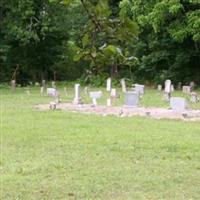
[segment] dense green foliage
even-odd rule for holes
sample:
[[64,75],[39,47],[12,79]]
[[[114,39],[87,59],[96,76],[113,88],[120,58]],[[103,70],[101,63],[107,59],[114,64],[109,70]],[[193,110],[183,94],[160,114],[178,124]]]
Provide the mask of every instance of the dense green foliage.
[[200,83],[200,68],[199,64],[200,56],[200,4],[199,0],[163,0],[159,1],[155,0],[150,1],[146,0],[121,0],[116,1],[112,0],[26,0],[22,1],[2,0],[0,3],[0,81],[2,82],[10,80],[17,66],[19,66],[16,76],[18,82],[27,82],[28,80],[39,81],[42,79],[74,80],[81,77],[86,82],[97,82],[101,84],[107,76],[112,76],[115,78],[126,77],[132,80],[136,80],[152,82],[162,82],[165,78],[169,78],[176,82],[180,81],[187,82],[193,80]]

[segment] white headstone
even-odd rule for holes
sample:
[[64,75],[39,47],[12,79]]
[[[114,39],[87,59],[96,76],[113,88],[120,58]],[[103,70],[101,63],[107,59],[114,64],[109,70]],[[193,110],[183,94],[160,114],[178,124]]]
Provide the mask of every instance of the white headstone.
[[185,98],[177,97],[171,97],[170,100],[170,106],[173,111],[180,112],[184,112],[186,110],[187,106],[186,100]]
[[90,92],[89,95],[92,99],[93,103],[93,105],[97,105],[97,99],[101,98],[103,94],[102,91],[98,91],[96,92]]
[[113,98],[118,98],[119,96],[117,92],[117,89],[113,88],[112,87],[110,96]]
[[111,78],[108,78],[106,82],[106,89],[107,91],[111,91],[111,80],[112,82]]
[[15,91],[16,87],[16,81],[15,80],[11,80],[11,87],[12,91]]
[[75,95],[73,103],[79,105],[77,104],[81,104],[82,103],[80,93],[80,84],[75,84]]
[[122,89],[122,92],[126,93],[125,92],[127,91],[126,86],[125,78],[121,79],[120,81]]
[[171,80],[166,80],[165,83],[165,93],[171,93]]
[[66,97],[67,95],[67,89],[68,88],[64,87],[64,93]]
[[138,91],[140,95],[143,95],[144,94],[144,90],[145,86],[144,85],[136,84],[135,85],[135,90],[137,93]]
[[43,85],[40,89],[40,93],[43,94],[44,93],[44,89]]
[[112,104],[111,98],[107,99],[107,105],[109,108]]
[[56,97],[58,96],[58,93],[55,88],[47,88],[47,95],[55,98]]
[[157,88],[159,90],[157,91],[162,91],[162,85],[159,84]]
[[170,100],[171,94],[171,80],[166,80],[165,83],[164,97],[165,100],[168,101]]
[[54,81],[52,81],[52,88],[55,88],[56,90],[56,82]]
[[174,86],[175,85],[171,84],[171,92],[174,92]]

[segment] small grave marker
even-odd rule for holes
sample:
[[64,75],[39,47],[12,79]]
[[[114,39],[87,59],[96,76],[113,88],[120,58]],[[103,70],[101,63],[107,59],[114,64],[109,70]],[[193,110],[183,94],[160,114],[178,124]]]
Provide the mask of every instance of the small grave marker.
[[103,94],[102,91],[98,91],[96,92],[90,92],[90,94],[89,94],[92,99],[93,103],[94,106],[99,105],[97,103],[97,99],[101,98]]

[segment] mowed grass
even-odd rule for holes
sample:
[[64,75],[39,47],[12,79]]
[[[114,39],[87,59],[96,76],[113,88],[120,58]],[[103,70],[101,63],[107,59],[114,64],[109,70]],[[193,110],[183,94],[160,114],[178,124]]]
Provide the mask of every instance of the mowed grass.
[[[0,88],[1,112],[1,151],[0,172],[1,188],[0,199],[5,200],[69,200],[73,199],[94,200],[99,199],[126,200],[130,199],[169,200],[177,199],[179,200],[200,199],[200,122],[186,122],[175,120],[155,120],[147,118],[137,117],[129,118],[105,117],[58,111],[39,111],[34,109],[34,105],[41,103],[48,103],[51,98],[39,95],[39,88],[31,88],[31,96],[27,95],[24,88],[18,89],[14,95],[9,89]],[[144,106],[170,107],[162,99],[162,95],[153,90],[148,89],[140,105]],[[63,101],[71,101],[73,97],[73,88],[69,88],[67,98],[63,94],[63,88],[60,89]],[[123,103],[123,98],[115,102],[116,106]],[[102,104],[106,102],[106,97],[99,100]],[[86,103],[91,100],[83,94]],[[199,103],[193,107],[200,108]],[[178,92],[174,95],[183,95]]]

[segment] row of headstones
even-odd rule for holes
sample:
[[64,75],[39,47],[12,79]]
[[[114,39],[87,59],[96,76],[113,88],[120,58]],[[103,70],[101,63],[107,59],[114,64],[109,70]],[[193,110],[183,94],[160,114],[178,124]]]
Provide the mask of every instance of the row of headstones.
[[[189,86],[182,86],[182,89],[183,93],[190,95],[190,101],[193,103],[197,103],[199,101],[199,97],[198,97],[197,93],[193,92],[193,90],[195,86],[194,82],[191,82]],[[164,95],[164,99],[168,101],[170,101],[170,99],[172,92],[174,92],[175,88],[174,90],[174,86],[171,81],[172,80],[166,80],[165,82]],[[158,91],[162,91],[162,85],[158,85]],[[181,84],[180,82],[178,85],[179,87],[177,88],[180,88]]]

